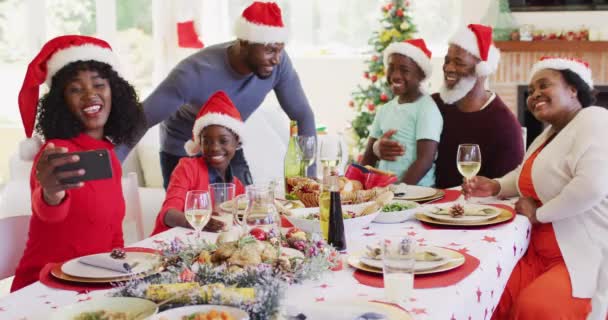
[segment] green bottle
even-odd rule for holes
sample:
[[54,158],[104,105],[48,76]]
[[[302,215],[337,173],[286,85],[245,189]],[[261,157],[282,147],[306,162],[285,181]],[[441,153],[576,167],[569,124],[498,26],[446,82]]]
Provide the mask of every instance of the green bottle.
[[[284,160],[284,178],[295,177],[300,176],[301,168],[302,156],[302,152],[299,146],[297,138],[298,134],[297,122],[292,120],[290,123],[290,136],[286,154]],[[286,190],[286,193],[290,193],[292,190]],[[288,184],[285,183],[286,189]]]

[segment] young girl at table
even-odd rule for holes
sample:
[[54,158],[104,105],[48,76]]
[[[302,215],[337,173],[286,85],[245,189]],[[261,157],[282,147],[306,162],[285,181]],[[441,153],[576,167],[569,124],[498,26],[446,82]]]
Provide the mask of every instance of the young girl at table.
[[[88,254],[107,252],[117,247],[123,247],[122,221],[125,213],[125,207],[121,184],[121,166],[113,150],[114,144],[131,143],[139,126],[146,122],[134,88],[121,75],[118,59],[107,42],[96,38],[73,35],[56,37],[45,44],[29,66],[19,96],[19,105],[23,123],[28,139],[22,143],[20,153],[23,160],[33,160],[30,182],[32,205],[32,216],[30,220],[29,236],[24,254],[17,268],[11,290],[15,291],[38,280],[41,269],[48,263],[57,263]],[[69,163],[78,164],[79,157],[62,153],[103,149],[109,152],[112,168],[112,178],[68,183],[65,178],[77,178],[85,173],[83,169],[57,172],[56,168]],[[39,86],[45,82],[51,89],[38,101]],[[36,131],[44,138],[45,144],[40,148],[41,141],[32,136],[37,116]]]
[[[192,157],[202,152],[203,156],[181,159],[172,174],[167,190],[166,198],[158,215],[152,235],[156,234],[177,226],[191,228],[185,217],[184,210],[186,193],[191,190],[208,190],[210,183],[234,183],[236,187],[236,195],[244,193],[244,186],[238,178],[232,175],[230,162],[238,148],[242,147],[243,141],[244,124],[238,111],[228,96],[222,91],[215,92],[200,110],[192,130],[192,139],[185,143],[186,152]],[[218,231],[224,227],[224,222],[213,217],[204,229],[208,231]]]
[[414,39],[401,42],[396,42],[389,45],[384,52],[384,62],[388,84],[396,97],[378,109],[370,130],[370,136],[361,164],[375,166],[378,161],[377,150],[380,137],[392,138],[396,148],[392,161],[381,160],[378,164],[379,169],[395,173],[402,182],[414,185],[431,186],[435,185],[434,162],[443,124],[443,120],[438,108],[430,95],[423,93],[420,87],[422,82],[430,77],[432,69],[430,60],[432,55],[422,39]]

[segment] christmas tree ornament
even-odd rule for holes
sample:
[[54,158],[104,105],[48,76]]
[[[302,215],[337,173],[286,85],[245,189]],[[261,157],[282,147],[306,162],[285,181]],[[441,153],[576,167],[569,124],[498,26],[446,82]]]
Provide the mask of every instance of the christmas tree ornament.
[[200,23],[201,9],[197,2],[192,2],[184,0],[179,0],[175,2],[177,7],[177,34],[178,46],[184,48],[203,48],[204,44],[200,39]]

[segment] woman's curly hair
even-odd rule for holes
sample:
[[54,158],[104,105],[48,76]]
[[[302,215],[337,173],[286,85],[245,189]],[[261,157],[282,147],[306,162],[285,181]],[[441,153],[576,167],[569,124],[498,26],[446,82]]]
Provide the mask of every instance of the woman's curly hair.
[[124,144],[132,146],[136,143],[137,133],[146,127],[142,104],[140,103],[134,87],[121,77],[117,73],[110,65],[93,60],[79,61],[68,64],[57,72],[53,77],[50,91],[40,99],[37,109],[37,118],[36,131],[46,139],[69,139],[77,136],[84,130],[83,125],[69,109],[64,98],[64,92],[67,85],[80,71],[96,71],[103,78],[108,80],[111,91],[112,107],[107,121],[104,127],[104,135],[115,144]]
[[558,70],[562,75],[564,79],[567,84],[574,87],[577,91],[577,98],[581,104],[583,108],[593,105],[596,101],[596,92],[594,88],[589,86],[579,75],[572,71],[568,69]]

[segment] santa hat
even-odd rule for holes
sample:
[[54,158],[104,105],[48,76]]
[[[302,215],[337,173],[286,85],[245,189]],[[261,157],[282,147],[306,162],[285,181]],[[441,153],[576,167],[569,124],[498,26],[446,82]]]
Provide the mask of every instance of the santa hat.
[[488,26],[477,24],[469,24],[467,27],[460,30],[452,37],[449,43],[459,46],[481,60],[476,66],[476,74],[479,76],[487,76],[493,74],[497,69],[500,58],[500,52],[493,43],[492,38],[492,28]]
[[20,157],[24,160],[32,160],[41,145],[40,138],[32,137],[37,111],[40,84],[46,83],[50,89],[53,76],[64,67],[72,62],[93,60],[109,64],[120,76],[121,70],[118,58],[113,52],[109,44],[103,40],[87,36],[73,35],[66,35],[52,39],[46,43],[38,54],[29,64],[18,98],[19,107],[24,128],[27,139],[21,142],[20,149]]
[[534,64],[530,72],[530,80],[534,75],[534,74],[540,70],[544,69],[565,70],[569,70],[573,72],[579,76],[590,88],[593,88],[592,72],[587,62],[576,58],[558,57],[542,56],[539,61]]
[[245,40],[254,43],[268,44],[269,43],[283,43],[287,40],[288,32],[283,23],[281,10],[277,4],[272,2],[255,2],[246,8],[236,22],[235,31],[237,39]]
[[423,81],[429,78],[432,72],[432,67],[431,62],[432,52],[427,47],[423,39],[412,39],[410,40],[406,40],[402,42],[393,42],[383,51],[384,59],[384,65],[386,69],[388,66],[388,59],[390,55],[396,53],[409,57],[420,67],[424,74]]
[[241,145],[243,145],[244,123],[239,112],[230,99],[223,91],[216,91],[208,100],[200,110],[195,121],[192,132],[192,139],[185,142],[185,149],[188,155],[193,156],[197,154],[201,151],[200,146],[201,142],[200,135],[204,128],[211,125],[219,125],[227,128],[237,135]]

